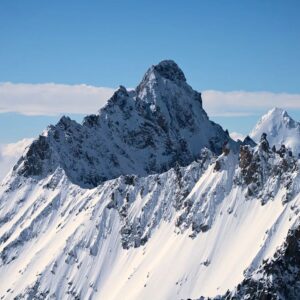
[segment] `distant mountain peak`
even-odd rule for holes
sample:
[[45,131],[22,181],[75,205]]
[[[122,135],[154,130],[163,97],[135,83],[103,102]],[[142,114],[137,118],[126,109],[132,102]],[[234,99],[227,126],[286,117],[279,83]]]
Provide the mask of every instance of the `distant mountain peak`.
[[266,133],[271,146],[279,147],[283,144],[297,154],[300,153],[300,124],[291,117],[285,110],[281,108],[275,107],[262,116],[252,131],[251,130],[250,136],[255,142],[259,141],[262,134]]
[[252,147],[255,147],[257,144],[248,136],[250,135],[247,135],[242,142],[242,145],[248,145]]
[[287,112],[287,111],[282,108],[276,107],[272,108],[274,109],[269,110],[265,116],[266,117],[278,118],[278,117],[282,118],[287,117],[291,118],[290,117]]
[[286,112],[283,108],[279,107],[275,107],[271,109],[268,111],[268,114],[279,113],[286,113]]

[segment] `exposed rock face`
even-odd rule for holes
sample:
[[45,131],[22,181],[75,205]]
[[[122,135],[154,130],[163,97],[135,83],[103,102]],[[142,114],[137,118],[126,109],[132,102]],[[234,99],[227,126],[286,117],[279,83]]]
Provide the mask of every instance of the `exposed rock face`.
[[174,61],[170,60],[165,60],[155,66],[153,66],[153,69],[157,71],[161,76],[169,80],[176,82],[186,82],[186,79],[184,74],[182,71]]
[[255,147],[257,144],[248,136],[246,136],[242,143],[242,145],[248,145],[252,147]]
[[96,115],[87,116],[81,125],[64,116],[55,126],[50,126],[42,136],[30,146],[28,151],[15,168],[16,173],[26,176],[44,176],[54,171],[58,166],[63,168],[68,176],[74,183],[87,187],[94,187],[103,181],[127,174],[143,175],[162,172],[174,167],[176,163],[183,166],[187,165],[199,157],[201,150],[205,147],[217,154],[221,153],[224,142],[228,142],[233,149],[237,146],[220,126],[210,121],[202,107],[201,94],[193,90],[186,82],[184,74],[175,62],[168,60],[151,67],[146,73],[142,81],[134,91],[127,91],[125,87],[121,86],[108,101],[107,105]]
[[[20,176],[21,175],[28,176],[36,176],[42,174],[43,170],[43,166],[44,162],[48,162],[51,158],[52,151],[48,142],[45,136],[40,136],[38,139],[33,142],[27,152],[27,158],[28,159],[24,160],[21,158],[17,165],[22,165],[22,167],[19,171]],[[54,172],[54,169],[51,169],[50,172]],[[14,170],[18,169],[15,165]]]
[[261,147],[262,151],[267,152],[269,152],[270,148],[269,143],[267,139],[267,134],[265,133],[263,133],[261,137],[260,144],[260,149]]
[[[294,193],[295,186],[293,186],[293,178],[297,176],[298,169],[297,158],[293,157],[292,153],[286,150],[284,145],[281,146],[280,150],[275,152],[270,150],[270,149],[266,134],[263,134],[259,144],[255,149],[247,145],[240,147],[239,165],[240,169],[241,181],[238,175],[236,179],[238,183],[248,186],[248,195],[261,198],[263,203],[271,199],[281,185],[283,183],[289,192],[285,196],[283,201],[287,201],[290,196],[290,193]],[[266,187],[270,187],[267,190]]]
[[[251,147],[247,146],[242,146],[240,149],[240,160],[239,167],[240,165],[241,169],[246,170],[246,168],[248,168],[251,163],[253,156]],[[248,180],[247,181],[248,183]]]

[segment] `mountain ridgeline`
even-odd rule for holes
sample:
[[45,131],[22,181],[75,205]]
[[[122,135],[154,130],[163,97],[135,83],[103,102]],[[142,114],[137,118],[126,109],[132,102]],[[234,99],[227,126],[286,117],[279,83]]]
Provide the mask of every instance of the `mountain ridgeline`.
[[296,300],[300,295],[300,166],[298,154],[298,125],[281,109],[272,110],[258,124],[253,132],[242,141],[233,141],[222,127],[210,121],[202,106],[201,95],[187,84],[185,76],[175,62],[167,60],[149,68],[135,91],[121,86],[97,114],[85,117],[81,125],[64,116],[55,126],[49,126],[27,149],[0,186],[0,299],[83,299],[132,300],[223,299]]
[[68,176],[74,183],[87,187],[94,187],[106,180],[115,178],[121,175],[132,174],[143,176],[166,171],[178,164],[185,166],[198,158],[202,149],[206,147],[216,154],[221,154],[222,146],[228,141],[234,148],[234,143],[226,132],[218,125],[209,120],[202,106],[201,94],[193,90],[186,82],[184,74],[175,62],[166,60],[153,67],[147,71],[138,87],[132,91],[127,91],[125,87],[121,86],[108,101],[107,105],[99,111],[99,114],[87,116],[81,125],[66,117],[62,117],[58,124],[50,127],[31,145],[27,153],[19,162],[15,168],[16,172],[25,176],[46,176],[51,173],[59,166],[63,168]]

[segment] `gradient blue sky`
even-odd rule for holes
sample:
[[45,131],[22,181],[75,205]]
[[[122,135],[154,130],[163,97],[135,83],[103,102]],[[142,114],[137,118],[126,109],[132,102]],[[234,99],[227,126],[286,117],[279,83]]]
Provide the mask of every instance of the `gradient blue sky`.
[[[102,1],[54,0],[50,1],[30,0],[0,0],[0,82],[27,83],[42,83],[51,82],[69,84],[83,83],[98,86],[115,87],[121,84],[130,87],[136,86],[147,68],[165,58],[173,58],[184,71],[189,83],[199,91],[211,89],[225,91],[237,90],[300,93],[300,1],[260,1],[195,1]],[[49,122],[55,122],[57,117],[25,117],[12,114],[0,114],[0,125],[2,129],[10,121],[10,130],[0,132],[0,142],[17,140],[21,136],[35,136]],[[255,123],[257,116],[242,119],[218,117],[214,119],[229,129],[246,133]],[[300,111],[291,111],[292,115],[300,120]]]

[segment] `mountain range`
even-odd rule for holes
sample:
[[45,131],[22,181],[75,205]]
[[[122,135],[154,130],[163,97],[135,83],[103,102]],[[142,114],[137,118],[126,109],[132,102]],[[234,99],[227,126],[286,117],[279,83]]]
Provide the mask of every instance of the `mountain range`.
[[166,60],[148,69],[139,85],[133,90],[120,87],[97,114],[85,117],[81,125],[65,116],[55,126],[51,125],[29,145],[0,186],[0,299],[243,299],[299,299],[300,293],[300,204],[299,143],[300,125],[283,110],[276,108],[263,117],[248,137],[241,141],[232,140],[227,130],[210,120],[203,108],[201,94],[190,87],[182,71],[174,61]]

